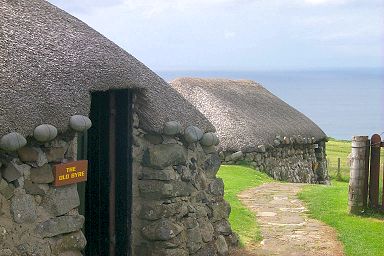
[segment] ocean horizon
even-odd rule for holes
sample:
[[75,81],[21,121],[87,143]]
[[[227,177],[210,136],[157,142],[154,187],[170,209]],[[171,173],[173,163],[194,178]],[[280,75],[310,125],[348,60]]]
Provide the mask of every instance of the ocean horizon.
[[161,71],[156,72],[168,82],[176,78],[181,77],[219,78],[238,79],[246,79],[253,80],[259,83],[271,92],[304,114],[311,119],[330,137],[338,139],[350,140],[352,136],[361,135],[365,135],[370,136],[376,133],[380,134],[384,132],[384,69],[374,68],[355,68],[351,69],[331,69],[309,70],[282,70],[260,71],[225,71],[183,70]]

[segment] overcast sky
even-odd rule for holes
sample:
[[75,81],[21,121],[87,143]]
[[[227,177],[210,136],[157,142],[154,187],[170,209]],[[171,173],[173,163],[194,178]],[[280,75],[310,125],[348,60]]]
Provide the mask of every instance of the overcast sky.
[[384,67],[384,0],[80,0],[48,0],[80,19],[119,45],[154,70],[190,69],[195,70],[253,70],[362,67]]

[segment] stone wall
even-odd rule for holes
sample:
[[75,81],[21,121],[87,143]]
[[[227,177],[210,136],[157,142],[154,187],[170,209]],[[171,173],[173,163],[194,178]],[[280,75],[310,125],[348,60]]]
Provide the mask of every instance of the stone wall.
[[150,256],[175,255],[228,255],[228,246],[236,245],[238,241],[236,235],[232,232],[228,219],[230,208],[229,204],[223,200],[224,186],[223,181],[215,176],[220,166],[220,159],[215,147],[215,135],[209,133],[204,135],[199,128],[191,126],[183,130],[177,122],[170,122],[165,124],[163,134],[150,134],[140,129],[136,114],[134,120],[133,177],[137,177],[133,182],[134,199],[132,221],[137,224],[133,229],[133,237],[134,255],[146,255]]
[[86,246],[86,240],[81,230],[84,222],[84,217],[78,214],[77,208],[80,203],[76,184],[56,188],[51,185],[53,179],[52,168],[54,164],[72,161],[75,154],[74,138],[73,134],[59,136],[51,142],[42,144],[31,139],[26,146],[13,153],[0,151],[1,170],[0,175],[0,255],[34,255],[38,256],[53,255],[81,255],[80,251]]
[[290,182],[313,183],[319,183],[323,184],[329,182],[328,172],[326,164],[325,141],[313,141],[308,138],[309,143],[300,143],[290,140],[285,144],[283,139],[281,143],[277,143],[273,146],[271,145],[267,146],[261,145],[256,152],[252,152],[244,153],[240,151],[236,152],[220,152],[220,156],[223,164],[243,164],[245,163],[256,169],[263,171],[275,179]]
[[[184,128],[177,122],[169,122],[165,124],[163,134],[150,134],[140,129],[138,117],[134,114],[133,133],[132,230],[131,234],[133,255],[159,256],[164,255],[211,255],[228,255],[228,247],[237,245],[238,241],[237,237],[232,231],[228,220],[230,205],[223,200],[224,188],[223,181],[215,176],[221,164],[216,148],[218,141],[214,133],[203,133],[199,128],[192,126]],[[76,184],[56,188],[52,186],[53,178],[53,165],[76,160],[76,139],[73,132],[60,135],[50,142],[40,143],[33,138],[29,138],[25,146],[16,151],[0,151],[0,256],[32,255],[41,256],[49,255],[72,256],[80,255],[86,244],[86,239],[81,230],[85,219],[77,211],[80,202]]]

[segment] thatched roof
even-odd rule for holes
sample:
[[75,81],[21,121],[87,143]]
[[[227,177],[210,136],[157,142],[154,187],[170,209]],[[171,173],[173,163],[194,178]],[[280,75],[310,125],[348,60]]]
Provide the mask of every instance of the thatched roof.
[[236,150],[251,151],[256,149],[258,145],[273,145],[273,141],[277,135],[291,137],[289,136],[299,135],[303,137],[315,137],[316,141],[326,138],[324,132],[313,122],[303,114],[286,103],[255,82],[246,80],[209,79],[191,78],[179,78],[170,83],[177,90],[189,101],[197,107],[211,122],[215,126],[221,142],[221,146],[223,150],[238,151]]
[[185,126],[193,124],[208,132],[215,129],[200,112],[199,112],[163,80],[139,61],[112,42],[81,21],[58,8],[43,0],[0,0],[0,136],[11,131],[19,132],[25,136],[30,135],[35,127],[43,123],[47,123],[56,126],[60,132],[67,129],[70,116],[75,114],[88,115],[90,108],[90,91],[97,91],[124,88],[134,88],[139,89],[137,106],[142,128],[151,131],[160,131],[165,121],[178,120]]

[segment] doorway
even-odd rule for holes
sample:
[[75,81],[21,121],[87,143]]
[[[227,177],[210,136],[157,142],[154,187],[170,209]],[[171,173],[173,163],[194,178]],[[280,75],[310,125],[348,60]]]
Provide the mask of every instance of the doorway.
[[132,181],[132,92],[128,90],[114,90],[102,92],[95,92],[91,94],[91,105],[90,118],[93,126],[78,140],[79,150],[78,159],[87,159],[89,163],[88,181],[79,187],[79,191],[81,203],[79,210],[85,217],[84,231],[87,241],[87,245],[84,253],[88,256],[100,256],[131,255],[130,237],[131,227]]

